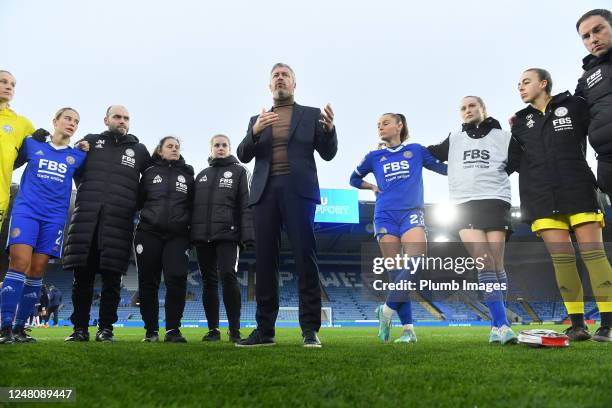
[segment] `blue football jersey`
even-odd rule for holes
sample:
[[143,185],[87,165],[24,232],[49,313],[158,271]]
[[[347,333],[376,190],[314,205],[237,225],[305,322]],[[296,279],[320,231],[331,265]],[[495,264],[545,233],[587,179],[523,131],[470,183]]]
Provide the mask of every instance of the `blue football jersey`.
[[373,173],[380,192],[377,197],[375,212],[395,210],[419,209],[424,207],[424,198],[422,172],[423,167],[443,175],[447,175],[447,165],[441,162],[431,155],[427,149],[421,145],[416,143],[398,145],[368,152],[351,177],[351,185],[358,188],[361,186],[362,180],[368,173]]
[[69,208],[72,188],[72,178],[75,171],[83,164],[87,154],[80,150],[69,147],[58,149],[49,143],[39,142],[31,138],[26,138],[21,149],[26,149],[27,165],[21,179],[20,188],[14,203],[12,211],[13,215],[23,215],[38,219],[63,225],[66,219]]

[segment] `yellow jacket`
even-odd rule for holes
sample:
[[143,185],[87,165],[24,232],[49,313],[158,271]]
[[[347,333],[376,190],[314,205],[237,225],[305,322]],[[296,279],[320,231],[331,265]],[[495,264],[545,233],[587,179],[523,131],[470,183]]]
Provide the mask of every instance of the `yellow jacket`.
[[10,194],[10,185],[12,177],[14,162],[25,137],[33,133],[35,129],[32,124],[27,118],[17,115],[14,111],[9,108],[0,109],[0,227],[6,215],[6,211],[8,207]]

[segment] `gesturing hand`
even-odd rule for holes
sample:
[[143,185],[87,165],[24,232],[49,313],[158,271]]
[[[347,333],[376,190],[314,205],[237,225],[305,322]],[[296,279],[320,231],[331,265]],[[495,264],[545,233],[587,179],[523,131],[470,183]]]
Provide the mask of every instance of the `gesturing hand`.
[[333,122],[334,118],[334,113],[332,109],[330,104],[328,103],[324,108],[322,112],[321,113],[319,122],[320,122],[325,129],[329,132],[333,131],[334,126]]
[[252,131],[253,135],[257,135],[266,128],[275,123],[279,120],[279,115],[274,112],[267,112],[263,107],[261,112],[253,126]]

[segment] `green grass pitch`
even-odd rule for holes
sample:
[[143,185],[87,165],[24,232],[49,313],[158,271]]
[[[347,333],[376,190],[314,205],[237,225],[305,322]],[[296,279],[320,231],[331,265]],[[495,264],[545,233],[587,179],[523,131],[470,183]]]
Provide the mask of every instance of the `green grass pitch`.
[[[320,333],[323,349],[303,349],[299,329],[278,329],[276,346],[253,349],[236,348],[228,342],[224,332],[222,343],[201,343],[202,329],[184,329],[188,344],[140,343],[145,330],[138,328],[116,328],[116,343],[64,343],[63,338],[70,333],[69,328],[34,329],[31,334],[38,339],[38,343],[0,346],[0,387],[70,387],[76,389],[77,405],[110,407],[263,406],[359,406],[488,407],[609,407],[612,403],[612,345],[593,342],[573,343],[566,349],[532,349],[523,345],[509,346],[489,345],[487,327],[417,327],[418,344],[379,344],[375,328],[323,328]],[[397,337],[401,329],[396,327],[391,337]],[[561,331],[560,326],[544,326]],[[43,407],[58,404],[38,403]]]

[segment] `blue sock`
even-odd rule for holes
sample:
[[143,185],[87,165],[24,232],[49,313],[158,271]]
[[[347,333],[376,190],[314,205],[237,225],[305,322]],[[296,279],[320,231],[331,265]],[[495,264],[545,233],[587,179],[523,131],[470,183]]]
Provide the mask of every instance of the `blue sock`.
[[2,285],[2,290],[0,291],[1,299],[0,312],[2,321],[1,328],[4,329],[8,327],[12,327],[13,321],[18,304],[21,298],[25,279],[25,275],[23,273],[12,270],[8,270]]
[[[393,291],[389,293],[386,303],[388,307],[396,311],[402,325],[413,323],[412,309],[411,306],[410,293],[407,289],[406,291]],[[395,279],[392,280],[397,283],[403,280],[412,281],[415,277],[418,270],[411,265],[410,263],[407,269],[393,271],[395,272]],[[410,273],[414,269],[416,273]]]
[[[484,302],[489,309],[492,321],[493,327],[500,327],[503,325],[509,325],[509,322],[507,321],[505,308],[501,290],[493,290],[489,292],[483,291]],[[498,283],[496,271],[491,271],[483,270],[478,273],[478,279],[479,283],[490,284]]]
[[[389,290],[387,296],[386,305],[390,308],[398,312],[402,305],[406,302],[410,303],[409,293],[405,291],[399,290]],[[409,273],[405,270],[393,270],[389,272],[390,282],[398,283],[404,280],[408,280],[410,277]]]
[[398,316],[402,325],[408,324],[412,324],[413,322],[411,303],[412,302],[408,301],[402,304],[397,311]]
[[504,303],[505,304],[506,304],[508,288],[508,280],[507,275],[505,270],[500,270],[502,271],[497,271],[497,279],[500,284],[505,284],[506,289],[501,291]]
[[20,302],[16,314],[14,326],[15,329],[20,329],[24,328],[26,320],[31,315],[35,305],[39,299],[42,285],[42,278],[31,278],[27,277],[25,281]]

